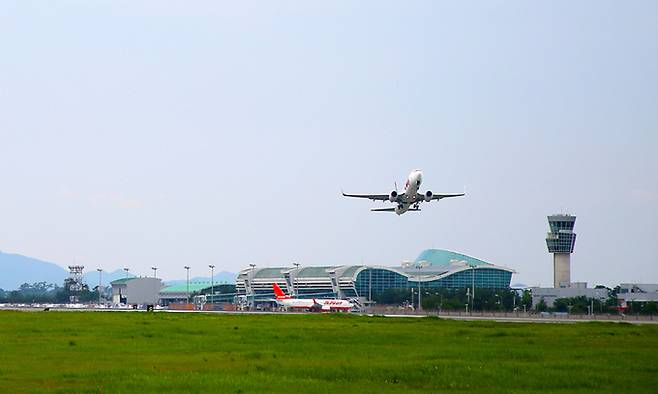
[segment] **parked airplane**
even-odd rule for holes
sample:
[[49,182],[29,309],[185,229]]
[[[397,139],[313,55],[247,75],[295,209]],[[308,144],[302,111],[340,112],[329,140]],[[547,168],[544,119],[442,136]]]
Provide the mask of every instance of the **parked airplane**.
[[422,181],[422,170],[413,170],[408,177],[405,185],[405,189],[403,193],[399,193],[395,189],[389,194],[347,194],[343,192],[343,196],[347,197],[366,198],[375,201],[389,201],[398,204],[394,207],[390,208],[372,208],[371,211],[384,212],[395,212],[398,216],[408,211],[420,211],[419,206],[422,201],[429,202],[433,200],[439,200],[443,198],[463,196],[466,193],[439,193],[435,194],[428,190],[424,194],[418,192]]
[[349,311],[355,306],[348,301],[339,299],[292,298],[284,293],[282,289],[276,283],[272,283],[277,302],[281,305],[287,308],[308,310],[315,311],[323,311],[327,312],[332,311]]

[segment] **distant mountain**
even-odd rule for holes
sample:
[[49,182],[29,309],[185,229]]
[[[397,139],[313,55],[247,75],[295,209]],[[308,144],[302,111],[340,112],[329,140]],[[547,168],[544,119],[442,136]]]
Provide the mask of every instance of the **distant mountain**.
[[24,283],[33,283],[42,281],[63,286],[64,279],[68,276],[68,272],[65,268],[53,263],[32,258],[17,254],[12,254],[0,252],[0,288],[7,290],[14,290]]
[[[137,276],[131,273],[127,273],[122,269],[118,269],[111,272],[102,271],[102,284],[107,287],[112,281],[128,277],[133,277]],[[91,289],[92,288],[98,285],[99,277],[99,273],[96,271],[91,271],[83,274],[83,281],[89,285]]]
[[[224,284],[222,283],[234,284],[238,274],[225,271],[221,271],[214,275],[214,282],[217,284]],[[210,276],[206,277],[198,277],[190,278],[190,282],[211,282],[211,277]],[[186,283],[186,279],[177,279],[175,280],[164,281],[167,285],[171,285],[182,284]]]
[[[14,290],[24,283],[33,283],[42,281],[62,286],[69,274],[67,269],[54,263],[28,257],[18,254],[12,254],[0,252],[0,289],[9,290]],[[136,277],[131,273],[127,273],[123,269],[118,269],[111,272],[102,271],[102,282],[104,286],[108,286],[111,281],[127,277]],[[216,284],[227,283],[234,284],[237,274],[225,271],[215,273],[214,280]],[[98,272],[94,270],[83,273],[83,281],[92,288],[98,284],[99,278]],[[189,279],[192,282],[210,282],[210,277],[197,277]],[[184,279],[165,281],[166,284],[181,284],[187,281]]]

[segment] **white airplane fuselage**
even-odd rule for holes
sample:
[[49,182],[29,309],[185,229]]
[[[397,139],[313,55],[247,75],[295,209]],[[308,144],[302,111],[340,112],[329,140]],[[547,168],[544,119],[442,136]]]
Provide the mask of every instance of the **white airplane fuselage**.
[[275,295],[276,302],[287,309],[293,309],[314,310],[327,312],[334,311],[348,311],[352,309],[354,305],[348,301],[339,299],[293,298],[285,294],[281,288],[275,283],[272,284]]
[[411,206],[417,202],[417,194],[420,187],[422,183],[422,171],[418,170],[413,170],[409,175],[405,184],[404,195],[401,202],[395,207],[395,212],[398,216],[408,211],[411,207]]
[[353,304],[346,300],[334,299],[302,299],[288,298],[286,299],[277,299],[278,303],[285,308],[309,310],[317,309],[321,311],[348,311],[353,308]]

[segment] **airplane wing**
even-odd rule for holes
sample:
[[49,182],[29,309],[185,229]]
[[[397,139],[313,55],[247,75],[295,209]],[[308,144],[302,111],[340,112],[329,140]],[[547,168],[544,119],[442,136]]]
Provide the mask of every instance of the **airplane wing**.
[[389,200],[389,195],[387,194],[347,194],[343,192],[343,196],[347,197],[364,198],[369,199],[375,201],[379,200],[380,201],[385,201]]
[[[455,197],[463,196],[466,194],[464,193],[435,193],[437,194],[433,194],[431,200],[439,200],[444,198]],[[418,193],[417,196],[417,200],[419,201],[424,199],[425,198],[425,194]]]

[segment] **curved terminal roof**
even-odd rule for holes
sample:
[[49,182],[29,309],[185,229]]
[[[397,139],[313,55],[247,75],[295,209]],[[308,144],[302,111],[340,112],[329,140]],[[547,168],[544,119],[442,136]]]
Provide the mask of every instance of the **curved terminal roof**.
[[[355,278],[362,270],[370,268],[391,270],[409,277],[418,277],[419,274],[426,277],[422,280],[444,276],[475,267],[497,269],[513,272],[515,270],[500,266],[460,253],[439,249],[427,249],[420,254],[414,263],[407,263],[397,267],[391,267],[376,265],[344,265],[322,266],[302,266],[298,269],[294,267],[271,267],[254,269],[252,279],[257,280],[270,280],[276,278],[283,280],[287,272],[298,278],[329,278],[334,275],[340,278]],[[250,276],[250,268],[240,271],[239,278],[246,278]]]
[[426,262],[429,266],[448,269],[453,265],[461,263],[465,265],[486,266],[493,266],[493,264],[464,254],[440,249],[427,249],[422,252],[415,261],[415,265],[421,264],[422,262]]
[[278,267],[276,268],[256,268],[254,274],[254,278],[263,278],[282,277],[284,273],[291,269],[284,267]]

